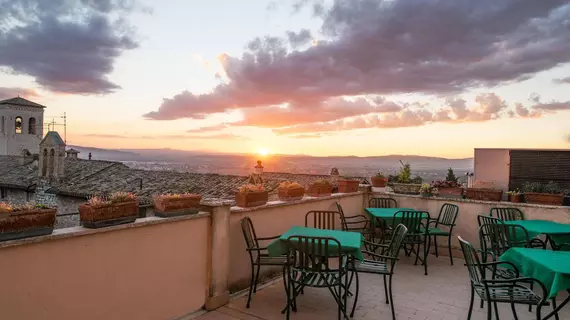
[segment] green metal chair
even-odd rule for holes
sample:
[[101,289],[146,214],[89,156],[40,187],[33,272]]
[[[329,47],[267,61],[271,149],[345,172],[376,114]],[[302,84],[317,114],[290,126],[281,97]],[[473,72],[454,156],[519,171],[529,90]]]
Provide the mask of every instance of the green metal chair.
[[278,238],[281,236],[267,237],[263,238],[257,237],[252,221],[249,217],[244,217],[240,222],[246,245],[246,250],[248,253],[250,258],[251,272],[251,279],[246,307],[249,308],[252,296],[252,293],[256,293],[257,286],[260,270],[262,266],[284,266],[286,260],[286,256],[270,257],[266,247],[261,247],[258,241],[264,241],[273,240]]
[[370,230],[370,222],[368,218],[364,215],[360,215],[346,216],[342,207],[339,202],[335,202],[338,211],[340,215],[342,227],[343,231],[347,231],[358,232],[365,234],[369,234]]
[[305,227],[310,227],[319,229],[334,230],[338,227],[342,228],[342,221],[341,214],[336,211],[317,210],[313,210],[308,212],[305,216]]
[[[444,203],[441,208],[437,218],[429,221],[428,229],[427,232],[429,237],[428,240],[428,253],[431,248],[431,240],[433,236],[436,257],[438,257],[438,250],[437,237],[447,237],[448,241],[448,245],[449,255],[451,265],[453,265],[453,259],[451,243],[452,237],[452,233],[459,211],[459,207],[456,205]],[[433,224],[433,227],[430,226]]]
[[377,197],[375,198],[371,198],[369,201],[369,206],[367,207],[374,208],[396,208],[397,206],[397,202],[395,199],[386,197]]
[[[520,277],[518,270],[512,263],[501,261],[490,262],[484,263],[480,262],[477,252],[470,243],[458,237],[469,274],[471,294],[469,310],[467,320],[471,319],[475,293],[483,300],[487,302],[487,319],[491,320],[493,315],[493,308],[494,308],[497,320],[499,317],[497,303],[510,303],[514,319],[518,319],[515,307],[515,304],[533,305],[537,306],[536,311],[537,319],[541,319],[541,308],[550,304],[546,300],[547,292],[546,287],[538,280],[526,277]],[[485,268],[496,268],[498,266],[503,266],[515,271],[517,277],[509,279],[504,279],[490,278],[486,277]],[[542,291],[542,295],[535,294],[527,285],[538,284]]]
[[[356,279],[356,291],[352,309],[350,316],[353,317],[358,299],[359,287],[359,282],[358,273],[378,274],[383,276],[386,301],[386,304],[391,304],[392,319],[396,319],[395,314],[394,302],[392,292],[392,277],[394,273],[394,268],[398,259],[399,253],[408,230],[403,224],[399,224],[395,229],[389,244],[380,244],[368,242],[367,247],[375,248],[371,251],[363,250],[363,253],[371,256],[373,260],[366,259],[363,261],[352,259],[349,267]],[[380,253],[375,253],[379,247],[381,249]],[[350,282],[352,282],[352,275]]]
[[348,291],[347,292],[348,274],[348,256],[343,254],[341,245],[336,239],[324,237],[292,236],[287,239],[288,254],[285,268],[287,287],[286,291],[287,295],[286,318],[289,319],[290,315],[290,310],[297,311],[297,306],[296,301],[297,297],[302,291],[304,287],[323,288],[327,288],[330,292],[338,305],[338,318],[339,320],[343,317],[348,318],[346,310]]
[[504,221],[508,221],[525,220],[525,216],[523,212],[519,209],[517,208],[508,207],[504,207],[502,208],[492,208],[490,211],[490,215],[491,217],[495,217],[499,219]]
[[[424,267],[425,276],[428,272],[427,258],[428,252],[428,239],[427,226],[430,220],[429,212],[425,211],[411,211],[403,210],[395,213],[392,222],[392,228],[394,231],[398,224],[404,225],[408,231],[403,241],[403,245],[407,255],[409,256],[415,252],[416,256],[415,263],[416,266],[419,259]],[[420,247],[423,245],[424,250],[422,258],[420,258]],[[406,248],[409,245],[411,248],[408,252]],[[417,250],[415,247],[417,244]]]

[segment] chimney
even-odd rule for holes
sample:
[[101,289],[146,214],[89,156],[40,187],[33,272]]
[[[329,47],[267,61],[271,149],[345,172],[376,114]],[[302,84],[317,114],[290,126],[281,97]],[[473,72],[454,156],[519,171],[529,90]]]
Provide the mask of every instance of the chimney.
[[254,174],[258,174],[259,175],[263,173],[263,168],[264,168],[261,161],[259,160],[258,159],[257,164],[254,168]]
[[333,177],[337,177],[338,179],[339,175],[339,172],[337,168],[332,168],[331,171],[330,175]]

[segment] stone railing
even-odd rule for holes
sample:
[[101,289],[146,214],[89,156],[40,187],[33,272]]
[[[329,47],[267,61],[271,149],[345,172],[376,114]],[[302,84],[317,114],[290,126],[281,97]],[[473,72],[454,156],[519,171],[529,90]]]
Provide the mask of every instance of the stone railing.
[[[465,199],[459,199],[435,197],[426,198],[416,195],[409,195],[389,193],[371,192],[367,198],[378,197],[389,197],[394,199],[398,202],[398,207],[402,207],[428,211],[432,218],[437,218],[441,207],[444,203],[456,204],[459,208],[459,213],[453,233],[452,248],[456,250],[453,252],[454,256],[460,256],[459,247],[459,243],[456,237],[459,236],[471,242],[476,246],[479,244],[477,215],[489,215],[491,208],[500,207],[515,207],[520,209],[525,215],[527,219],[550,220],[565,223],[570,223],[570,207],[541,205],[522,203],[500,202],[495,202]],[[447,248],[447,243],[444,241],[439,241],[438,246]],[[439,254],[447,255],[447,250],[440,250]]]
[[[303,225],[306,211],[336,209],[334,201],[339,201],[348,215],[362,213],[365,202],[365,192],[349,193],[320,198],[306,198],[292,202],[270,202],[263,206],[248,209],[231,207],[232,202],[215,202],[203,203],[203,212],[193,215],[163,219],[155,217],[140,218],[134,223],[98,229],[87,229],[80,227],[57,229],[50,235],[10,241],[0,242],[0,282],[5,293],[0,300],[1,319],[81,319],[85,320],[106,319],[182,319],[204,308],[210,310],[228,304],[231,292],[246,288],[251,278],[249,259],[239,221],[246,216],[251,217],[259,237],[281,234],[294,225]],[[281,270],[277,269],[262,269],[263,277]]]

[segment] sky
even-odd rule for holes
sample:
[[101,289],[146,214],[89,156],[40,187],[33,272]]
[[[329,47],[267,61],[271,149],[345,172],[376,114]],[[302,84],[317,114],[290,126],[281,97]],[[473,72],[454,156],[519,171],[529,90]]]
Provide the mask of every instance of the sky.
[[74,145],[130,149],[168,148],[231,153],[260,153],[369,156],[395,154],[412,154],[458,158],[473,156],[473,148],[545,148],[564,149],[570,147],[570,1],[480,0],[300,0],[215,0],[205,1],[183,0],[140,1],[120,0],[0,0],[0,100],[18,95],[46,106],[45,122],[56,121],[55,130],[63,131],[61,115],[67,114],[67,142]]

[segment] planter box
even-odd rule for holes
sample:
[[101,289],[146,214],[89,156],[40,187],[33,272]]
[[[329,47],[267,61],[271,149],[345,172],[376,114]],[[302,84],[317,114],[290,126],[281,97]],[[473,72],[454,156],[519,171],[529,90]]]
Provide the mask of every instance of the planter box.
[[438,194],[440,197],[457,198],[461,197],[463,194],[463,188],[459,187],[452,187],[450,188],[438,188]]
[[337,184],[338,186],[338,192],[341,193],[350,193],[357,192],[360,181],[358,180],[338,180]]
[[420,193],[421,184],[409,184],[395,183],[391,186],[394,191],[394,193],[407,194],[416,194],[416,195]]
[[278,190],[278,194],[279,200],[284,201],[289,201],[298,200],[302,199],[305,193],[305,189],[302,187],[298,187],[300,188],[279,188]]
[[36,236],[51,234],[54,229],[56,214],[56,209],[35,209],[31,210],[13,212],[0,215],[0,241],[12,240]]
[[185,215],[198,213],[201,197],[200,195],[194,194],[186,194],[188,195],[174,196],[162,196],[154,197],[153,200],[155,208],[155,216],[162,217],[169,217]]
[[383,178],[374,176],[372,177],[371,178],[371,182],[373,187],[382,188],[386,187],[386,185],[388,180],[387,178]]
[[424,192],[420,193],[421,197],[431,197],[434,195],[431,193],[422,193]]
[[538,193],[524,193],[524,196],[527,203],[540,204],[549,205],[560,206],[563,204],[564,198],[564,194],[558,194]]
[[332,185],[328,186],[319,185],[311,184],[307,190],[307,194],[312,197],[319,197],[330,196],[332,193]]
[[501,201],[502,199],[503,191],[501,190],[496,189],[476,188],[467,188],[466,195],[468,199],[488,201]]
[[121,203],[109,204],[97,206],[91,206],[87,204],[83,204],[79,206],[80,220],[82,226],[88,228],[98,228],[121,224],[134,222],[139,214],[139,206],[137,201],[130,201]]
[[268,191],[257,191],[244,193],[237,192],[235,197],[236,201],[236,205],[240,207],[254,207],[263,205],[267,203],[268,199]]
[[522,201],[522,195],[518,194],[519,195],[515,195],[509,194],[508,197],[508,201],[510,202],[517,203],[521,203]]

